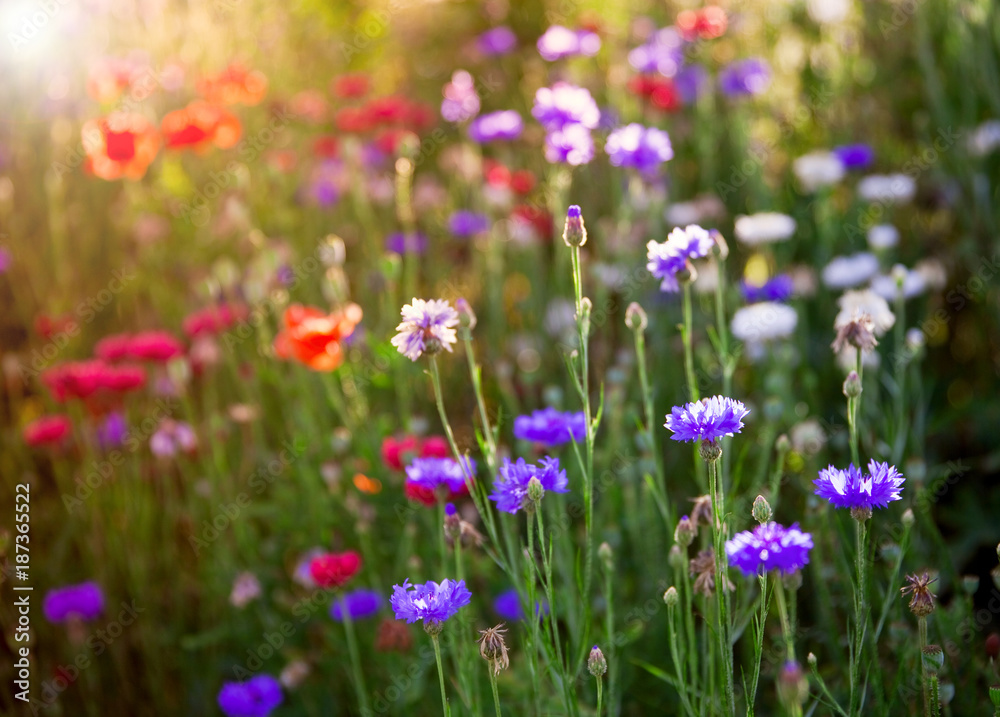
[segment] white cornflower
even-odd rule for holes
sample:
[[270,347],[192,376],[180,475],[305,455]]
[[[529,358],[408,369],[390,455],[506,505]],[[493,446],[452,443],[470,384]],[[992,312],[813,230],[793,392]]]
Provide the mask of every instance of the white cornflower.
[[887,301],[895,301],[900,295],[904,298],[909,299],[924,293],[927,287],[924,276],[918,272],[897,264],[888,275],[882,274],[873,278],[870,285],[871,290]]
[[398,334],[390,341],[401,354],[415,362],[424,353],[432,355],[444,349],[450,352],[457,339],[455,328],[459,322],[459,315],[449,302],[441,299],[427,300],[414,298],[411,305],[404,305],[401,312],[402,320],[397,327]]
[[797,314],[794,309],[782,303],[765,301],[742,307],[735,312],[731,321],[731,331],[736,338],[742,341],[752,343],[763,342],[787,337],[792,334],[797,324]]
[[827,151],[815,151],[797,158],[793,163],[793,171],[806,192],[814,192],[819,188],[835,184],[845,176],[846,170],[841,160],[834,153]]
[[898,173],[890,175],[870,175],[864,178],[858,183],[857,190],[860,197],[867,202],[890,204],[905,204],[912,200],[916,192],[916,181],[908,175]]
[[867,240],[870,247],[876,250],[884,250],[897,246],[899,239],[899,232],[896,227],[890,224],[880,224],[870,227],[867,233]]
[[830,288],[839,289],[852,288],[864,284],[877,274],[879,267],[878,259],[871,253],[862,252],[851,255],[836,257],[830,261],[822,271],[822,280],[824,285]]
[[766,212],[750,215],[737,216],[734,229],[736,238],[745,244],[752,246],[786,240],[792,236],[796,228],[796,221],[791,217],[782,213],[772,212]]

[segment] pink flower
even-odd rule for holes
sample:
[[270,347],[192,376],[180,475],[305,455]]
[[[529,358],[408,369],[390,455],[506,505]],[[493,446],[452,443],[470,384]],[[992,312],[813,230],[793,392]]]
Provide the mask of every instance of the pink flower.
[[72,433],[72,425],[68,416],[61,414],[54,414],[40,417],[26,426],[23,430],[23,437],[26,443],[31,446],[38,446],[56,444],[60,443]]

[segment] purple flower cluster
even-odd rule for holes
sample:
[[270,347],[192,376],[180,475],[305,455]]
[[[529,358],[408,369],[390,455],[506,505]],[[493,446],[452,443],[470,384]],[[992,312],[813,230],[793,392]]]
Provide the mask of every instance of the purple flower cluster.
[[109,450],[121,446],[128,436],[128,427],[124,415],[119,411],[112,411],[96,429],[96,438],[97,446],[102,450]]
[[646,176],[654,176],[662,164],[673,158],[674,152],[667,132],[654,128],[647,128],[636,122],[612,131],[607,140],[605,150],[609,156],[611,164],[615,166],[633,168]]
[[472,458],[463,457],[465,468],[457,461],[451,458],[431,458],[414,458],[410,465],[405,468],[407,483],[434,491],[440,486],[444,486],[451,493],[461,493],[465,487],[465,471],[470,475],[475,475],[477,464]]
[[872,165],[874,161],[874,150],[868,144],[858,143],[860,144],[845,145],[834,147],[832,151],[847,169],[865,169]]
[[448,301],[440,299],[426,300],[414,298],[411,304],[404,305],[401,311],[401,322],[397,327],[397,334],[392,338],[391,342],[401,354],[415,362],[424,352],[435,353],[442,349],[452,352],[452,347],[457,341],[456,327],[459,322],[458,314]]
[[453,617],[459,609],[469,604],[471,597],[464,580],[457,581],[446,579],[439,583],[432,581],[423,584],[411,585],[408,579],[401,585],[394,585],[390,601],[397,620],[406,620],[409,624],[420,620],[441,623]]
[[745,281],[741,283],[741,290],[746,301],[752,303],[764,301],[785,302],[791,298],[793,291],[793,279],[788,275],[781,274],[776,276],[759,286],[749,284]]
[[535,411],[529,415],[518,416],[515,420],[513,430],[514,436],[518,439],[535,442],[551,447],[563,444],[572,440],[578,442],[584,441],[586,433],[586,424],[583,412],[561,412],[551,407]]
[[588,163],[594,156],[594,144],[590,131],[598,126],[601,117],[599,108],[588,90],[563,82],[558,82],[550,88],[542,87],[536,93],[532,114],[547,131],[545,149],[546,159],[553,163],[565,163],[575,166]]
[[730,565],[739,569],[747,576],[756,575],[766,571],[777,570],[784,574],[791,573],[799,570],[809,562],[809,552],[813,547],[811,534],[800,531],[797,524],[787,528],[775,522],[769,522],[758,526],[752,531],[745,531],[737,534],[730,540],[726,541],[725,548]]
[[517,38],[514,32],[508,26],[498,26],[484,32],[477,37],[476,46],[483,55],[490,56],[498,56],[507,54],[517,47]]
[[494,492],[489,498],[497,503],[497,510],[515,514],[523,507],[528,497],[528,485],[533,478],[537,478],[543,489],[550,492],[564,493],[568,492],[568,481],[565,470],[561,470],[558,459],[544,456],[537,465],[527,464],[523,458],[519,458],[516,463],[512,463],[509,459],[505,459],[494,485]]
[[376,615],[382,607],[384,602],[382,596],[378,592],[368,589],[358,589],[347,593],[333,601],[330,608],[330,617],[336,621],[343,622],[345,609],[351,620],[367,619]]
[[597,34],[588,30],[572,30],[563,26],[553,25],[547,29],[537,42],[537,48],[543,59],[550,62],[573,56],[595,56],[601,47],[601,40]]
[[734,62],[722,70],[719,75],[720,88],[725,95],[733,97],[761,94],[770,85],[771,75],[770,68],[764,60],[759,58],[748,58]]
[[228,717],[266,717],[283,702],[283,698],[281,686],[278,680],[266,674],[261,674],[243,683],[225,683],[217,696],[217,701],[220,708]]
[[523,131],[523,120],[520,114],[514,110],[502,110],[481,115],[471,122],[468,127],[468,132],[470,139],[481,144],[493,141],[511,141],[520,137]]
[[443,89],[444,99],[441,106],[442,117],[447,121],[455,123],[463,122],[473,118],[479,113],[481,105],[480,100],[475,88],[475,83],[472,77],[467,71],[458,70],[453,73],[451,82],[445,85]]
[[892,466],[872,460],[868,463],[868,474],[863,474],[861,470],[852,464],[846,469],[837,469],[831,465],[819,472],[819,478],[814,481],[816,495],[827,500],[836,508],[850,508],[869,509],[877,507],[884,508],[890,502],[902,499],[900,494],[905,478]]
[[55,623],[64,622],[73,617],[83,620],[95,620],[104,610],[104,598],[102,590],[96,582],[89,581],[52,590],[45,595],[43,602],[43,612],[49,621]]
[[654,277],[661,280],[660,291],[677,292],[680,287],[676,275],[684,269],[688,261],[707,256],[714,243],[710,233],[698,225],[690,225],[683,229],[678,227],[671,231],[666,241],[662,243],[651,241],[647,243],[647,268]]
[[656,72],[666,77],[674,77],[678,72],[683,61],[683,39],[678,31],[673,27],[666,27],[657,31],[643,44],[630,51],[628,57],[629,64],[637,71],[643,73],[651,73]]
[[692,442],[700,440],[713,441],[739,433],[743,426],[742,420],[749,412],[742,402],[721,395],[689,403],[682,407],[673,407],[671,414],[666,416],[665,427],[673,433],[671,440]]
[[401,255],[411,253],[422,254],[427,248],[429,243],[426,235],[421,232],[416,232],[408,235],[403,232],[394,232],[387,236],[385,242],[385,247],[387,251],[393,252]]
[[458,210],[450,216],[448,224],[450,233],[455,236],[461,238],[468,238],[486,231],[490,228],[490,220],[486,215],[468,210]]

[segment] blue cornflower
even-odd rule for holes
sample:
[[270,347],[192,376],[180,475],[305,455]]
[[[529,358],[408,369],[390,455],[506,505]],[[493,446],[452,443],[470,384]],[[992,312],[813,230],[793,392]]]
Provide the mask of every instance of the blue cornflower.
[[560,493],[568,493],[568,481],[565,470],[560,470],[558,458],[543,457],[537,466],[527,463],[521,457],[514,464],[506,457],[494,484],[494,491],[490,499],[497,502],[497,509],[512,514],[516,513],[528,502],[528,486],[532,479],[536,478],[544,490]]
[[754,95],[762,92],[769,86],[771,78],[770,68],[764,60],[759,58],[748,58],[734,62],[721,71],[719,77],[719,83],[721,91],[728,96],[733,97],[744,95]]
[[846,169],[864,169],[870,166],[874,161],[874,151],[870,145],[858,143],[860,144],[845,145],[834,147],[832,151],[840,160]]
[[365,619],[376,615],[383,605],[383,598],[378,592],[367,589],[357,589],[335,599],[330,608],[330,617],[339,622],[343,621],[345,605],[351,620]]
[[490,222],[488,217],[483,214],[467,210],[458,210],[451,215],[448,222],[449,230],[454,236],[462,238],[468,238],[486,231],[490,228]]
[[517,45],[517,38],[514,32],[508,26],[497,26],[480,34],[477,38],[476,43],[477,47],[482,54],[488,56],[497,56],[506,54],[513,50]]
[[673,79],[674,85],[680,96],[683,103],[688,105],[695,103],[704,90],[708,82],[708,72],[703,65],[695,63],[681,67]]
[[588,30],[573,30],[557,24],[549,27],[537,42],[537,48],[544,61],[554,61],[573,56],[595,56],[601,47],[601,38],[595,33]]
[[261,674],[243,683],[232,682],[224,684],[218,695],[217,700],[220,709],[229,717],[266,717],[283,702],[283,698],[281,686],[278,680],[266,674]]
[[594,129],[598,126],[601,111],[588,90],[565,82],[557,82],[551,87],[542,87],[536,92],[532,114],[545,129],[551,131],[561,130],[568,125],[578,124],[588,129]]
[[546,136],[545,145],[545,159],[551,163],[563,163],[572,166],[578,166],[589,163],[594,158],[594,143],[590,130],[582,124],[573,123],[566,125],[559,129],[549,131]]
[[628,57],[629,64],[637,71],[641,73],[650,73],[657,72],[666,77],[675,77],[683,61],[683,39],[678,31],[673,27],[665,27],[655,32],[644,44],[640,45],[629,52]]
[[863,474],[861,470],[852,464],[842,470],[829,465],[827,469],[819,470],[819,478],[813,481],[816,487],[815,494],[827,500],[836,508],[850,508],[870,511],[874,507],[884,508],[890,502],[902,499],[900,493],[905,479],[893,466],[871,460],[868,465],[868,475]]
[[673,407],[671,414],[666,416],[665,427],[673,432],[671,440],[692,442],[697,440],[712,441],[739,433],[743,426],[742,419],[750,412],[741,401],[721,396],[715,396],[686,404],[682,407]]
[[390,602],[397,620],[406,620],[409,624],[421,620],[436,623],[444,622],[455,615],[459,609],[469,604],[471,597],[464,580],[457,581],[446,579],[439,583],[431,581],[424,584],[411,585],[408,579],[401,585],[394,585]]
[[667,132],[654,128],[647,128],[636,122],[613,131],[608,137],[605,148],[612,165],[634,168],[644,175],[654,175],[662,164],[673,158],[674,154]]
[[669,234],[666,241],[661,243],[650,241],[647,245],[647,268],[654,277],[661,280],[660,291],[678,292],[680,287],[676,275],[687,266],[687,261],[707,256],[714,243],[710,233],[698,225],[688,225],[685,229],[676,228]]
[[800,570],[809,560],[809,552],[813,547],[811,534],[800,531],[796,523],[787,528],[775,522],[769,522],[757,526],[753,531],[740,532],[725,544],[726,554],[730,565],[739,569],[747,576],[756,575],[768,570],[778,570],[784,574]]
[[481,115],[472,121],[468,127],[468,134],[471,139],[479,144],[500,140],[514,140],[520,137],[523,131],[524,124],[521,116],[516,110],[502,110]]
[[764,301],[784,302],[791,298],[793,290],[793,279],[788,275],[778,275],[767,281],[763,285],[757,286],[741,281],[741,289],[745,300],[749,303]]
[[43,602],[43,613],[50,622],[57,623],[64,622],[71,618],[77,618],[83,620],[94,620],[104,611],[104,598],[102,590],[96,582],[90,581],[80,584],[70,585],[52,590],[45,595]]
[[472,458],[463,457],[465,468],[457,461],[451,458],[430,458],[414,458],[410,465],[405,468],[407,483],[435,492],[442,486],[447,489],[450,495],[462,494],[466,491],[465,474],[475,475],[476,469],[476,463]]
[[515,418],[513,433],[516,438],[543,444],[548,447],[560,445],[573,440],[580,442],[584,440],[586,433],[585,417],[583,412],[569,412],[563,413],[552,407],[535,411],[529,415],[523,415]]
[[457,341],[456,327],[459,322],[458,314],[448,301],[440,299],[426,300],[414,298],[411,304],[404,305],[401,311],[402,322],[397,326],[397,335],[392,338],[391,342],[401,354],[415,362],[423,353],[434,354],[444,349],[450,352]]
[[[502,618],[514,622],[523,620],[525,616],[521,604],[520,598],[515,587],[501,593],[495,597],[493,604],[494,610]],[[548,606],[544,603],[536,602],[536,613],[548,613]]]
[[428,239],[426,235],[420,232],[416,232],[409,234],[402,232],[395,232],[390,234],[386,237],[385,244],[386,250],[399,254],[407,254],[412,253],[421,254],[427,249],[428,243]]

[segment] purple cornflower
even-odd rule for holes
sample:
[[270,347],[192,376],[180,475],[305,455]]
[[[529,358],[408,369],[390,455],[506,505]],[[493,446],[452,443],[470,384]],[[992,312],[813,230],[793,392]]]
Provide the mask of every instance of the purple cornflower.
[[594,153],[594,145],[590,130],[580,124],[569,124],[558,130],[551,131],[546,135],[545,150],[545,159],[551,163],[564,163],[573,166],[578,166],[589,163],[593,159]]
[[[502,618],[514,622],[523,620],[525,616],[521,604],[516,588],[512,588],[497,595],[493,603],[494,611]],[[536,613],[548,613],[548,608],[547,604],[536,602]]]
[[784,574],[791,573],[799,570],[809,562],[809,552],[813,547],[812,535],[799,531],[797,523],[787,528],[775,522],[769,522],[757,526],[753,531],[740,532],[725,544],[726,554],[730,565],[739,569],[747,576],[757,575],[764,571],[777,570]]
[[411,585],[407,578],[402,585],[394,585],[390,601],[397,620],[406,620],[409,624],[421,620],[426,623],[442,623],[455,615],[459,609],[469,604],[471,597],[464,580],[457,581],[446,579],[439,583],[432,581],[423,584]]
[[98,447],[102,450],[109,450],[121,446],[125,440],[128,434],[128,428],[124,417],[122,413],[118,411],[113,411],[107,415],[103,422],[96,428],[96,440]]
[[677,292],[680,288],[676,275],[687,266],[687,261],[707,256],[714,243],[710,233],[698,225],[692,224],[683,229],[678,227],[671,231],[666,241],[662,243],[651,241],[647,243],[647,268],[654,277],[661,280],[660,291]]
[[565,82],[557,82],[550,88],[544,87],[537,90],[532,111],[533,117],[549,131],[561,130],[568,125],[578,124],[588,129],[596,129],[600,119],[600,111],[596,103],[588,90]]
[[480,99],[475,88],[475,83],[472,77],[467,71],[458,70],[453,73],[451,81],[443,87],[444,99],[441,106],[442,117],[447,121],[457,123],[466,121],[476,116],[480,110]]
[[426,300],[414,298],[411,304],[405,305],[401,311],[402,322],[396,328],[398,334],[392,338],[391,342],[401,354],[415,362],[424,353],[432,355],[444,349],[450,352],[457,339],[455,328],[459,322],[458,314],[448,301],[440,299]]
[[819,478],[813,481],[816,487],[815,494],[827,500],[836,508],[846,508],[868,510],[876,507],[883,508],[890,502],[902,499],[900,493],[905,479],[893,466],[871,460],[868,465],[868,474],[863,474],[861,470],[852,464],[846,469],[837,469],[831,465],[819,472]]
[[451,215],[448,222],[450,234],[460,238],[468,238],[487,231],[490,227],[490,221],[487,215],[467,210],[458,210]]
[[553,25],[547,29],[537,42],[537,48],[544,61],[554,61],[573,56],[595,56],[601,47],[601,39],[596,33],[586,30],[574,30],[558,25]]
[[523,131],[523,120],[520,114],[514,110],[503,110],[481,115],[472,121],[468,127],[468,136],[474,141],[481,144],[493,141],[510,141],[519,138]]
[[791,298],[793,291],[793,281],[790,275],[781,274],[776,276],[759,286],[741,282],[741,290],[745,300],[749,303],[764,301],[784,302]]
[[43,602],[43,612],[49,621],[55,623],[64,622],[73,617],[83,620],[95,620],[104,610],[104,598],[102,590],[96,582],[89,581],[79,584],[66,586],[49,591],[45,596]]
[[671,414],[666,416],[665,426],[673,433],[671,440],[692,442],[700,440],[713,442],[723,437],[731,436],[740,432],[743,426],[742,420],[749,412],[742,402],[721,395],[689,403],[682,407],[674,406]]
[[178,451],[193,452],[197,447],[197,437],[191,425],[185,422],[171,419],[164,419],[157,430],[150,438],[150,449],[153,454],[160,457],[173,457]]
[[728,96],[733,97],[758,94],[766,90],[770,83],[771,77],[770,68],[762,58],[748,58],[731,63],[721,71],[719,77],[719,83],[721,91]]
[[529,499],[529,483],[536,477],[543,490],[560,493],[568,493],[568,481],[565,470],[560,470],[558,458],[543,457],[537,466],[527,463],[521,457],[514,464],[506,457],[494,484],[494,493],[488,497],[496,502],[498,510],[514,514],[524,507]]
[[673,158],[674,154],[667,132],[654,128],[647,128],[637,123],[633,123],[613,131],[608,137],[605,148],[612,165],[630,167],[647,176],[655,175],[661,164]]
[[657,72],[666,77],[674,77],[677,73],[683,60],[683,39],[674,27],[666,27],[657,31],[643,44],[630,51],[628,55],[629,64],[640,73],[650,73]]
[[266,717],[283,702],[283,697],[281,685],[278,680],[266,674],[261,674],[243,683],[233,682],[225,683],[219,693],[217,699],[220,709],[229,717]]
[[404,254],[411,253],[422,254],[428,247],[428,239],[426,235],[421,232],[416,232],[408,235],[402,232],[394,232],[387,236],[385,242],[385,246],[386,250],[399,254]]
[[563,413],[552,407],[535,411],[528,415],[518,416],[514,422],[513,432],[515,437],[522,440],[533,441],[551,447],[563,444],[573,440],[580,442],[584,440],[586,432],[584,412],[569,412]]
[[415,458],[405,469],[407,483],[436,492],[438,488],[442,486],[448,490],[449,494],[459,494],[466,490],[465,473],[474,476],[476,471],[476,462],[471,458],[463,457],[465,468],[457,461],[451,458],[432,458]]
[[512,51],[517,45],[517,38],[514,32],[508,26],[497,26],[480,34],[476,40],[476,44],[479,50],[483,55],[490,56],[497,56],[506,54]]
[[845,145],[834,147],[832,151],[840,160],[846,169],[864,169],[870,166],[874,161],[874,150],[868,144],[858,143],[860,144]]
[[695,63],[681,67],[673,79],[674,85],[684,104],[691,104],[695,103],[706,87],[708,82],[708,72],[703,65]]
[[357,589],[335,599],[330,608],[330,616],[334,621],[342,622],[344,618],[344,607],[352,620],[366,619],[375,616],[382,607],[384,602],[382,597],[378,592],[367,589]]
[[310,175],[307,188],[308,197],[318,206],[327,208],[332,206],[338,202],[345,187],[346,177],[344,173],[344,166],[341,161],[334,159],[328,159],[317,165]]

